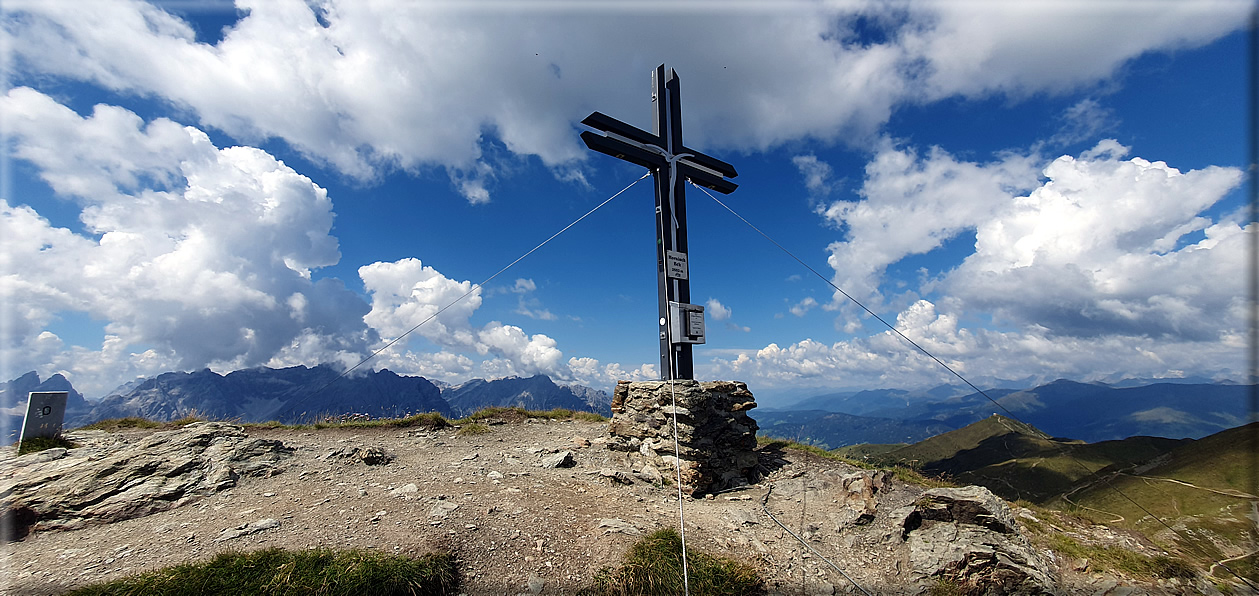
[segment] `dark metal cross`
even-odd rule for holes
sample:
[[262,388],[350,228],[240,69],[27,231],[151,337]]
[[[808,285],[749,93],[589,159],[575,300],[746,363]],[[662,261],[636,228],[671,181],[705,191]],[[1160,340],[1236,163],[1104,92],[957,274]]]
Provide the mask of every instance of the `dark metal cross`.
[[682,141],[679,81],[676,72],[661,65],[653,73],[653,134],[597,112],[593,113],[581,122],[605,134],[584,131],[580,136],[589,148],[651,169],[655,182],[659,308],[660,361],[663,379],[694,379],[692,344],[704,343],[703,307],[689,304],[690,296],[684,185],[687,180],[728,195],[738,185],[724,178],[738,176],[730,164],[685,147]]

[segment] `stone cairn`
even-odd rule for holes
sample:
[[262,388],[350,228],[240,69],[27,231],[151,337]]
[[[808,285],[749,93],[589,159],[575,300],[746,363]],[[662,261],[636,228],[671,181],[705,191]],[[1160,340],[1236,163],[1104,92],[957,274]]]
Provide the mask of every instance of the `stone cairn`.
[[615,387],[611,407],[613,414],[607,433],[607,448],[622,454],[633,475],[643,480],[658,483],[667,478],[676,480],[673,429],[673,402],[677,402],[678,444],[683,492],[695,496],[749,484],[758,481],[756,445],[757,424],[746,412],[756,407],[755,399],[744,383],[724,381],[702,382],[690,380],[639,382],[622,381]]

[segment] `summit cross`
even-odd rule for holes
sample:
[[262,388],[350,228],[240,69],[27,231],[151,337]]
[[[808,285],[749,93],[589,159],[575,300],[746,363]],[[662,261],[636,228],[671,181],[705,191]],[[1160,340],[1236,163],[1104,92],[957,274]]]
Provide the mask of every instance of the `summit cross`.
[[684,182],[688,181],[729,195],[738,185],[726,179],[738,176],[734,166],[684,146],[682,139],[679,78],[675,71],[660,64],[653,72],[653,134],[596,111],[583,120],[583,124],[601,132],[583,131],[580,136],[589,148],[650,169],[655,181],[659,307],[660,360],[663,379],[694,379],[692,345],[705,342],[702,306],[690,304],[690,292]]

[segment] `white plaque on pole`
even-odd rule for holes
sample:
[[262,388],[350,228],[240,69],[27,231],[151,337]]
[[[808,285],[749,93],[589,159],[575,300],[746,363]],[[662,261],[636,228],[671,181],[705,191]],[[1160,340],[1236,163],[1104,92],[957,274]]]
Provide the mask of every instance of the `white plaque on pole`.
[[68,397],[68,391],[58,392],[31,392],[29,396],[26,414],[19,441],[24,441],[30,438],[55,438],[61,434]]
[[681,280],[688,280],[688,272],[687,253],[669,250],[666,253],[666,274],[669,278]]

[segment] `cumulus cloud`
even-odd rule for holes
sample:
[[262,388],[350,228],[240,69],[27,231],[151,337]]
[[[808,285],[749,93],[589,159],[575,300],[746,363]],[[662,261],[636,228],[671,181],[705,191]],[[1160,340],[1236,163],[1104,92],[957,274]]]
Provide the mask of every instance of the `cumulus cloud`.
[[810,310],[818,305],[818,302],[812,297],[806,297],[796,304],[792,306],[789,310],[792,314],[798,317],[803,317]]
[[[1061,378],[1102,381],[1119,370],[1127,376],[1157,378],[1175,376],[1177,371],[1193,370],[1221,378],[1234,378],[1245,370],[1242,336],[1227,341],[1211,342],[1157,339],[1142,335],[1112,335],[1088,337],[1060,337],[1032,324],[1018,331],[962,328],[955,314],[938,312],[934,303],[918,301],[897,317],[896,327],[970,381],[984,388],[1011,379],[1040,384]],[[923,388],[954,382],[958,379],[890,331],[828,344],[808,339],[785,346],[774,344],[730,358],[716,358],[703,367],[702,373],[715,378],[758,378],[778,384],[863,388],[876,387]]]
[[805,186],[812,197],[823,197],[830,193],[831,189],[830,179],[832,172],[830,165],[817,159],[816,155],[797,155],[792,158],[792,162],[797,168],[804,179]]
[[[865,168],[865,181],[858,193],[861,199],[833,201],[823,212],[823,216],[842,231],[846,239],[830,245],[828,262],[836,272],[834,283],[852,296],[875,309],[883,303],[879,287],[887,267],[907,256],[931,252],[962,231],[970,229],[1009,200],[1011,193],[1034,189],[1042,160],[1036,155],[1005,154],[994,162],[983,164],[958,160],[941,148],[932,147],[923,158],[915,149],[898,146],[886,139]],[[856,317],[845,297],[836,292],[832,304],[844,308],[849,317]]]
[[[32,208],[0,199],[0,232],[7,246],[0,254],[0,301],[4,306],[0,351],[6,371],[65,371],[80,390],[97,395],[112,388],[119,379],[210,366],[220,370],[333,362],[349,366],[415,327],[415,336],[438,346],[440,351],[395,349],[384,352],[372,365],[445,379],[546,373],[562,379],[573,378],[554,339],[495,321],[478,327],[469,321],[482,302],[481,290],[470,282],[451,279],[416,259],[372,263],[358,269],[370,305],[335,278],[312,280],[313,271],[336,263],[340,257],[332,230],[332,204],[325,191],[263,151],[249,147],[216,148],[203,131],[160,118],[147,122],[125,109],[100,105],[86,118],[31,88],[16,88],[0,99],[14,156],[30,162],[56,193],[80,206],[85,235],[54,226]],[[46,327],[64,312],[81,312],[106,323],[100,350],[68,345]],[[524,302],[537,284],[522,277],[511,288]],[[606,364],[594,379],[610,379],[620,369]],[[534,318],[554,319],[548,310],[533,308]]]
[[[30,208],[0,200],[0,224],[7,244],[0,265],[4,281],[0,298],[8,308],[2,344],[6,363],[19,369],[47,366],[49,360],[37,361],[38,345],[57,341],[44,329],[58,311],[79,311],[106,322],[103,350],[85,361],[138,358],[136,371],[145,370],[145,362],[181,368],[211,364],[231,368],[263,364],[300,336],[317,337],[329,353],[361,349],[370,335],[360,319],[366,306],[334,280],[311,281],[311,270],[336,263],[339,257],[336,239],[329,234],[333,218],[327,192],[261,150],[246,147],[216,148],[202,131],[159,118],[147,124],[128,110],[100,105],[84,118],[47,96],[27,88],[15,88],[0,100],[14,155],[33,164],[55,192],[78,203],[86,236],[54,226]],[[126,349],[148,346],[139,356]]]
[[[1245,222],[1240,211],[1213,218],[1205,213],[1242,184],[1242,172],[1236,168],[1211,167],[1183,172],[1162,162],[1127,156],[1129,148],[1107,139],[1087,151],[1046,161],[1034,155],[1005,154],[987,163],[962,162],[938,148],[921,155],[912,150],[887,146],[870,161],[861,201],[835,201],[824,214],[843,227],[848,238],[831,246],[837,284],[876,303],[886,267],[910,255],[929,252],[966,231],[975,233],[975,249],[950,268],[926,279],[918,290],[939,295],[935,301],[913,300],[896,315],[896,328],[964,375],[978,379],[1025,378],[1100,378],[1118,371],[1133,376],[1163,377],[1185,369],[1235,377],[1244,374],[1242,331],[1246,324],[1243,279],[1247,243],[1257,224]],[[713,364],[719,372],[862,386],[928,385],[945,381],[940,368],[887,330],[828,345],[807,338],[783,348],[776,344]],[[986,313],[1009,330],[969,329],[961,324],[961,313]],[[807,298],[790,311],[801,316],[813,305]]]
[[706,304],[708,316],[717,321],[721,321],[728,320],[732,314],[732,310],[728,307],[724,305],[718,300],[714,298],[710,298]]
[[[212,46],[177,17],[138,0],[94,2],[7,2],[4,35],[20,73],[51,74],[94,83],[121,92],[161,98],[195,115],[199,122],[249,142],[277,138],[350,176],[369,181],[393,169],[444,168],[454,188],[474,204],[488,201],[501,167],[488,149],[503,146],[509,156],[536,156],[562,180],[585,180],[578,163],[588,157],[573,133],[573,123],[595,108],[639,125],[647,71],[668,57],[687,81],[687,138],[698,148],[764,149],[799,139],[868,143],[898,104],[1001,94],[1020,97],[1040,92],[1058,93],[1107,80],[1124,62],[1142,54],[1203,44],[1243,25],[1248,6],[1241,2],[1155,4],[1133,11],[1127,4],[987,3],[924,3],[908,5],[864,2],[736,9],[690,5],[688,9],[650,12],[626,4],[568,6],[556,11],[528,3],[486,10],[443,3],[331,1],[316,5],[299,0],[238,0],[242,17]],[[858,16],[879,35],[857,35]]]
[[[1201,214],[1242,183],[1242,172],[1235,168],[1210,167],[1183,173],[1163,163],[1138,158],[1124,159],[1128,149],[1113,141],[1104,141],[1078,158],[1063,156],[1053,161],[1042,173],[1049,180],[1028,195],[1014,199],[977,225],[975,252],[943,281],[944,289],[973,308],[986,309],[1011,322],[1042,325],[1057,334],[1084,336],[1109,334],[1173,336],[1188,340],[1210,340],[1242,327],[1242,297],[1245,292],[1238,271],[1245,271],[1246,235],[1255,231],[1235,220],[1215,221]],[[1194,232],[1201,232],[1201,239],[1193,241]]]
[[[469,360],[410,355],[403,358],[391,357],[384,362],[394,362],[400,371],[428,371],[440,380],[471,371],[480,376],[493,377],[546,374],[565,381],[572,377],[556,341],[545,334],[528,334],[519,327],[494,320],[478,327],[469,320],[482,304],[481,288],[468,281],[455,281],[412,257],[394,262],[378,262],[360,268],[359,273],[371,298],[372,309],[363,319],[384,337],[397,338],[414,329],[415,338],[401,343],[419,353],[426,350],[414,340],[424,338],[442,350],[473,353],[486,358],[474,364]],[[512,290],[527,293],[537,287],[532,280],[518,279]]]
[[371,310],[364,318],[365,322],[389,339],[397,339],[414,328],[416,334],[440,346],[468,349],[477,345],[476,332],[467,320],[481,305],[481,288],[468,281],[457,281],[447,278],[435,269],[414,258],[407,258],[394,262],[376,262],[359,268],[359,275],[371,297]]

